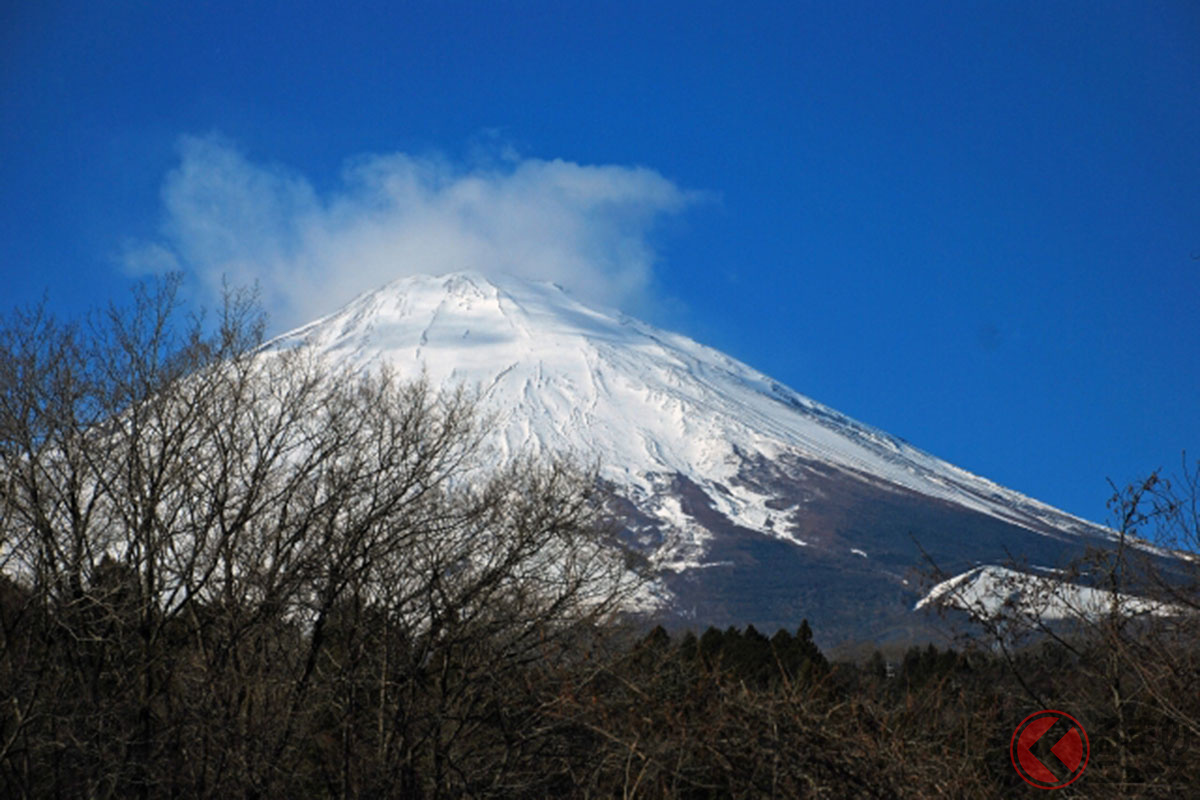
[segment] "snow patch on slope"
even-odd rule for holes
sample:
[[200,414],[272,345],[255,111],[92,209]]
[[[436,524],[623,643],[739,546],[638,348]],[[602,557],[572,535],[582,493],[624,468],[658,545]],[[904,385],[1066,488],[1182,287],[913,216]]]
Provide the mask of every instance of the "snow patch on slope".
[[1182,613],[1182,609],[1143,598],[1070,583],[1059,579],[1026,573],[995,565],[983,565],[935,585],[914,607],[914,611],[929,607],[946,606],[964,610],[977,619],[994,619],[1005,616],[1021,621],[1037,623],[1073,619],[1094,619],[1115,610],[1126,616],[1143,615],[1168,616]]

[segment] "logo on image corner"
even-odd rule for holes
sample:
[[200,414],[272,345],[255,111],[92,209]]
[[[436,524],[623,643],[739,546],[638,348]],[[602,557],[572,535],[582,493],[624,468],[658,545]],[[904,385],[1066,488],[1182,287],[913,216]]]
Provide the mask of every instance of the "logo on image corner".
[[1014,768],[1026,783],[1044,789],[1058,789],[1073,783],[1081,776],[1087,765],[1089,753],[1089,743],[1085,730],[1079,722],[1066,713],[1055,710],[1042,710],[1029,715],[1015,728],[1010,745],[1010,754]]

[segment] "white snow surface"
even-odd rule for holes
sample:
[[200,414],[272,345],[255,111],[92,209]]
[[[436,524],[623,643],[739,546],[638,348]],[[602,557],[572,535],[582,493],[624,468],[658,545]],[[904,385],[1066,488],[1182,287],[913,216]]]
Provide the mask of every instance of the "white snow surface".
[[704,490],[718,510],[737,525],[800,544],[765,501],[772,499],[731,482],[749,455],[775,459],[786,452],[838,466],[864,480],[901,487],[958,504],[1040,532],[1097,532],[1096,527],[933,457],[884,432],[855,421],[792,390],[723,353],[617,312],[584,306],[555,284],[461,272],[438,276],[408,276],[359,297],[335,313],[274,339],[267,348],[312,347],[325,356],[364,370],[385,363],[405,378],[426,374],[434,386],[461,383],[478,388],[487,410],[499,414],[493,437],[502,456],[531,449],[563,453],[600,466],[602,477],[624,488],[630,499],[665,526],[673,544],[659,553],[659,562],[674,569],[700,565],[706,531],[666,496],[675,473],[687,476]]
[[1050,577],[1022,572],[996,565],[982,565],[935,585],[914,607],[914,611],[929,606],[943,605],[965,610],[977,619],[993,619],[1006,615],[1013,622],[1031,624],[1068,619],[1093,619],[1113,611],[1115,601],[1118,612],[1127,616],[1144,615],[1169,616],[1187,613],[1182,608],[1131,595],[1076,584]]

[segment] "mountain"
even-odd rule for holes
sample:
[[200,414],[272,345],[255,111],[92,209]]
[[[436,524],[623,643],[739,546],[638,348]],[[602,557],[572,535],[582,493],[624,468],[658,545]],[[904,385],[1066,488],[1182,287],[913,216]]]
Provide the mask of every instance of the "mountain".
[[387,364],[404,376],[427,375],[434,384],[462,383],[479,388],[486,408],[498,414],[494,441],[501,455],[526,449],[565,453],[598,465],[623,536],[659,570],[664,591],[660,616],[677,623],[795,627],[806,616],[823,640],[904,638],[923,628],[925,616],[912,610],[923,594],[918,572],[932,564],[951,574],[1021,555],[1035,564],[1052,565],[1081,553],[1085,544],[1110,542],[1112,532],[964,471],[874,427],[852,420],[718,351],[616,312],[590,308],[556,285],[463,272],[446,275],[406,277],[359,297],[337,312],[275,339],[273,347],[305,346],[359,368]]

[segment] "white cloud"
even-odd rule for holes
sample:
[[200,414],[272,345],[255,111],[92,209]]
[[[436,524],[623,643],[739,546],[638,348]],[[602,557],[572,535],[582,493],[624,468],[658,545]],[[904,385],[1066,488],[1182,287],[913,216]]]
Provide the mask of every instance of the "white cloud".
[[182,139],[180,164],[168,174],[163,189],[165,212],[162,240],[127,248],[123,259],[128,270],[142,272],[178,265],[196,277],[206,291],[218,291],[224,276],[236,286],[258,282],[276,327],[298,324],[329,312],[356,295],[404,275],[468,269],[556,281],[586,299],[617,306],[643,303],[657,256],[649,235],[660,216],[680,213],[701,195],[684,191],[652,169],[614,165],[588,166],[564,161],[521,158],[509,151],[491,162],[469,168],[438,157],[417,157],[402,153],[358,157],[347,162],[337,189],[321,193],[304,176],[283,167],[252,163],[227,141],[211,136]]
[[173,252],[160,243],[131,241],[124,242],[120,259],[126,271],[133,276],[160,275],[180,270],[181,265]]

